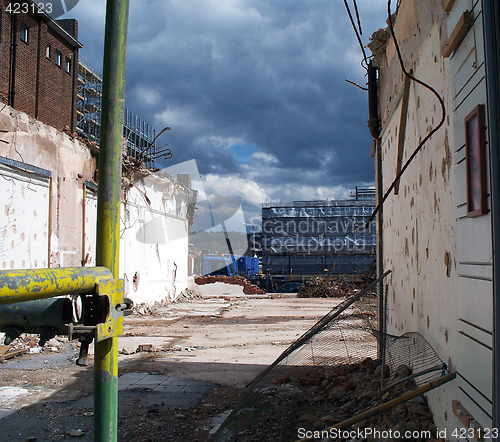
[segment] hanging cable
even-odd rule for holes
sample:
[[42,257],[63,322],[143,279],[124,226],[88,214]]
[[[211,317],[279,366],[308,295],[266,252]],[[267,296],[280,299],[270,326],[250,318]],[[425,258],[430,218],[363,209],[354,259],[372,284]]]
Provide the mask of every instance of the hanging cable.
[[400,65],[404,75],[432,92],[438,100],[441,107],[441,119],[437,126],[430,131],[426,136],[418,145],[403,166],[400,171],[396,176],[394,180],[385,193],[382,199],[378,204],[366,224],[366,228],[371,223],[393,190],[396,184],[399,180],[415,157],[425,144],[444,124],[446,117],[446,110],[444,101],[437,91],[429,85],[413,76],[406,70],[401,52],[394,30],[391,14],[391,0],[388,0],[388,22],[391,35],[393,39]]
[[359,13],[356,0],[353,0],[353,4],[355,9],[356,18],[358,26],[360,36],[361,34],[362,36],[362,30],[360,20]]
[[[364,62],[364,66],[362,65],[365,69],[366,71],[368,64],[367,57],[365,49],[361,40],[360,33],[357,28],[352,15],[351,11],[347,2],[347,0],[344,0],[344,4],[350,20],[351,22],[352,27],[354,31],[359,44],[363,55],[363,59],[362,63]],[[358,21],[360,32],[361,30],[361,26],[359,20],[359,16],[357,10],[357,6],[355,2],[354,2],[356,10],[356,14]]]

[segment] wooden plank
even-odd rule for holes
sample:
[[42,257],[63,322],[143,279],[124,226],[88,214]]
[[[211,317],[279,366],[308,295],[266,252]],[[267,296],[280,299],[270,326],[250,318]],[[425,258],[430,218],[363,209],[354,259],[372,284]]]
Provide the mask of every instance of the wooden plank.
[[442,51],[443,57],[448,58],[458,45],[459,44],[469,28],[470,24],[472,23],[472,19],[470,11],[465,11],[461,16],[452,32],[450,36],[443,46]]
[[[402,166],[404,147],[406,133],[407,119],[409,99],[411,80],[406,74],[404,78],[403,92],[401,104],[401,108],[400,121],[398,133],[398,151],[396,171],[396,176],[400,173]],[[399,190],[400,179],[395,184],[394,190],[394,194],[398,196]]]
[[0,345],[0,357],[4,355],[6,353],[11,349],[11,345]]
[[20,349],[18,350],[11,350],[6,353],[1,357],[0,358],[0,363],[2,363],[6,360],[20,355],[23,354],[27,353],[27,350],[25,349]]
[[452,400],[452,408],[453,412],[457,418],[463,425],[467,430],[472,431],[474,435],[474,439],[478,441],[484,441],[484,430],[479,424],[472,416],[461,404],[458,400]]
[[455,3],[455,0],[443,0],[443,8],[445,12],[449,12],[452,8],[454,3]]

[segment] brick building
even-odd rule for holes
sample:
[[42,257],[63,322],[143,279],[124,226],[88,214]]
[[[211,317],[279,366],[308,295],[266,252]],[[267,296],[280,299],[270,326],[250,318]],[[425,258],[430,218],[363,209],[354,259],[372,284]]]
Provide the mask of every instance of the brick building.
[[0,100],[14,108],[23,112],[59,130],[69,127],[71,132],[75,132],[76,112],[76,95],[78,56],[78,51],[82,46],[78,41],[78,28],[76,20],[54,20],[37,8],[33,2],[26,2],[31,5],[27,12],[11,13],[8,0],[0,0]]

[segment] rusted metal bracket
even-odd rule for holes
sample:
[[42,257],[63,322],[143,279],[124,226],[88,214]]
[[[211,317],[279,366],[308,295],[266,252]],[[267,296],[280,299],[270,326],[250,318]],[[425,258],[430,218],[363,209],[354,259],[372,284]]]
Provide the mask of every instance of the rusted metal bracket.
[[123,280],[114,280],[103,281],[98,284],[97,288],[98,296],[105,299],[108,305],[108,313],[104,322],[97,324],[96,333],[96,340],[99,342],[112,337],[119,337],[123,332],[123,311],[116,309],[124,302],[123,291]]

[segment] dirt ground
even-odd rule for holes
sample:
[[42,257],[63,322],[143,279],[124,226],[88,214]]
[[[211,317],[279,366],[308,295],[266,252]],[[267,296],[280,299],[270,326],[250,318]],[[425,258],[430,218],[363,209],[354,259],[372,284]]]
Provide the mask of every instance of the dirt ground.
[[[238,401],[244,390],[244,386],[280,355],[282,351],[342,300],[340,299],[300,299],[293,295],[282,295],[271,297],[234,294],[223,291],[223,296],[209,296],[154,309],[152,313],[146,309],[126,318],[124,336],[119,338],[119,376],[129,373],[142,373],[203,381],[214,385],[197,406],[177,408],[168,407],[161,403],[140,407],[139,399],[130,392],[119,398],[118,440],[158,441],[163,440],[188,441],[207,440],[211,431],[219,424]],[[0,431],[4,436],[1,440],[25,440],[32,436],[40,440],[92,440],[93,409],[90,396],[93,388],[92,355],[89,367],[78,367],[73,363],[77,353],[76,343],[68,343],[63,336],[50,341],[39,354],[28,354],[11,359],[0,365]],[[152,347],[151,351],[136,351],[141,346]]]

